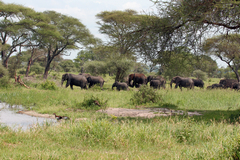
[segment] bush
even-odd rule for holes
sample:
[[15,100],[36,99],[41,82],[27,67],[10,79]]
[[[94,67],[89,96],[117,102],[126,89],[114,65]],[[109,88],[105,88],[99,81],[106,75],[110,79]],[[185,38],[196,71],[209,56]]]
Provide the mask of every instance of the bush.
[[206,79],[207,81],[207,73],[200,70],[196,70],[194,71],[193,72],[193,76],[197,78],[205,81]]
[[56,82],[46,80],[46,81],[41,84],[41,88],[47,90],[57,90],[58,88],[56,84],[54,83]]
[[130,102],[131,100],[133,104],[137,104],[137,105],[149,103],[155,103],[161,100],[161,96],[157,93],[157,90],[155,90],[152,88],[146,85],[144,85],[140,87],[138,92],[134,93],[133,98],[130,99]]
[[0,88],[6,88],[10,87],[9,75],[7,74],[9,74],[7,70],[4,66],[3,67],[1,63],[0,66]]
[[31,66],[30,70],[30,74],[31,72],[35,72],[35,74],[42,74],[44,71],[44,67],[42,67],[39,63],[35,63],[35,64]]
[[92,96],[89,98],[84,97],[84,99],[82,103],[77,103],[75,107],[74,105],[74,108],[83,109],[88,109],[93,110],[104,109],[108,106],[107,105],[108,100],[104,100],[97,97]]

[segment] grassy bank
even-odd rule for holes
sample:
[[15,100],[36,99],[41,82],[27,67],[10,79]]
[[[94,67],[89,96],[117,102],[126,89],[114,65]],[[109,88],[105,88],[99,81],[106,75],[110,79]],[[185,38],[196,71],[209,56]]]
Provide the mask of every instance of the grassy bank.
[[[37,126],[29,131],[13,131],[5,127],[1,127],[0,132],[1,136],[0,141],[1,146],[0,153],[0,159],[227,159],[236,158],[238,154],[240,128],[238,122],[240,101],[238,92],[229,90],[205,90],[197,89],[189,91],[185,89],[182,92],[178,89],[172,89],[158,90],[157,93],[161,96],[161,100],[155,103],[142,104],[142,107],[163,107],[188,111],[197,111],[203,114],[202,116],[195,116],[191,117],[185,116],[159,117],[150,119],[109,116],[102,113],[96,113],[95,110],[81,108],[81,104],[89,97],[97,97],[100,101],[107,102],[107,107],[118,108],[135,108],[137,105],[132,103],[131,99],[137,90],[132,88],[130,91],[116,91],[111,89],[112,81],[110,78],[101,90],[97,87],[87,90],[81,90],[76,86],[73,90],[59,86],[57,90],[47,90],[36,88],[27,89],[22,87],[17,87],[0,90],[0,100],[9,104],[22,105],[29,109],[42,113],[65,115],[70,117],[72,121],[67,121],[51,127],[48,123],[44,126]],[[75,118],[87,118],[87,121],[74,122]]]

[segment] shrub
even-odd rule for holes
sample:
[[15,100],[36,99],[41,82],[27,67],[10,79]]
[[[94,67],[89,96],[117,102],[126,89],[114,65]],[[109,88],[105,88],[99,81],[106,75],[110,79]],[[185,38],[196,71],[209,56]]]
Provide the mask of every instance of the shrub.
[[107,105],[108,100],[104,100],[94,96],[92,96],[89,98],[84,97],[84,99],[82,103],[77,103],[75,107],[74,105],[74,108],[85,109],[96,110],[100,109],[104,109],[108,106]]
[[193,71],[193,76],[199,79],[201,79],[205,81],[206,79],[207,81],[207,73],[200,70],[197,70]]
[[3,67],[1,63],[0,66],[0,88],[6,88],[10,87],[9,77],[8,73],[9,74],[7,70],[4,66]]
[[31,72],[35,72],[35,74],[42,74],[44,71],[44,67],[42,67],[39,63],[35,63],[35,64],[31,66],[30,71]]
[[41,84],[41,88],[47,90],[57,90],[58,88],[56,84],[52,81],[49,81],[47,80]]
[[152,88],[146,85],[144,85],[140,87],[138,92],[134,93],[133,98],[129,99],[131,100],[133,104],[137,104],[137,105],[149,103],[155,103],[161,100],[161,96],[157,93],[157,90],[155,90]]

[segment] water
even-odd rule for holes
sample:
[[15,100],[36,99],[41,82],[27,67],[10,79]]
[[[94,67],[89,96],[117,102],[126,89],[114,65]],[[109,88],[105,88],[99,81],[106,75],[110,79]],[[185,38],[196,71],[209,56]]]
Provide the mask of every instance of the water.
[[56,120],[54,119],[47,118],[35,117],[23,114],[16,113],[19,111],[25,109],[21,106],[15,106],[17,105],[11,106],[5,103],[0,103],[0,123],[5,126],[7,126],[15,130],[19,129],[23,130],[27,130],[37,125],[42,125],[48,123],[48,124],[52,124],[56,123]]

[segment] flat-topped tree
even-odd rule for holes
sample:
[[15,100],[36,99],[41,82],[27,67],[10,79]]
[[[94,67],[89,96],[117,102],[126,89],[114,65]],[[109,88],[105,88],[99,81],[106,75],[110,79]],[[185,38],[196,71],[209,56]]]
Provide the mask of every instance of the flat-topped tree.
[[[106,35],[107,36],[109,40],[107,44],[105,45],[110,49],[109,47],[111,47],[110,53],[113,53],[115,58],[112,60],[116,59],[120,60],[121,59],[130,59],[134,60],[135,59],[134,55],[136,50],[135,48],[136,44],[140,42],[145,36],[145,35],[139,32],[134,32],[140,29],[139,28],[143,22],[146,17],[146,15],[142,15],[133,10],[126,10],[124,11],[104,11],[96,15],[96,17],[100,20],[96,23],[99,25],[99,32]],[[123,78],[122,76],[127,71],[121,67],[117,67],[116,72],[115,70],[116,76],[115,80],[118,81]]]
[[85,47],[87,46],[95,43],[95,40],[93,36],[89,31],[78,19],[58,13],[54,11],[45,11],[44,14],[51,19],[49,23],[55,26],[57,31],[58,31],[58,34],[47,37],[46,36],[42,37],[42,40],[41,40],[43,47],[47,49],[47,60],[44,73],[44,78],[47,79],[48,73],[50,69],[50,65],[54,58],[59,55],[66,55],[67,51],[79,49],[81,47]]
[[25,7],[21,5],[13,4],[6,4],[2,2],[0,2],[0,35],[1,48],[0,48],[2,63],[4,67],[8,68],[8,61],[10,56],[15,52],[21,51],[20,46],[24,46],[31,36],[33,32],[35,32],[39,27],[44,26],[44,25],[47,20],[47,19],[43,14],[36,12],[32,9]]

